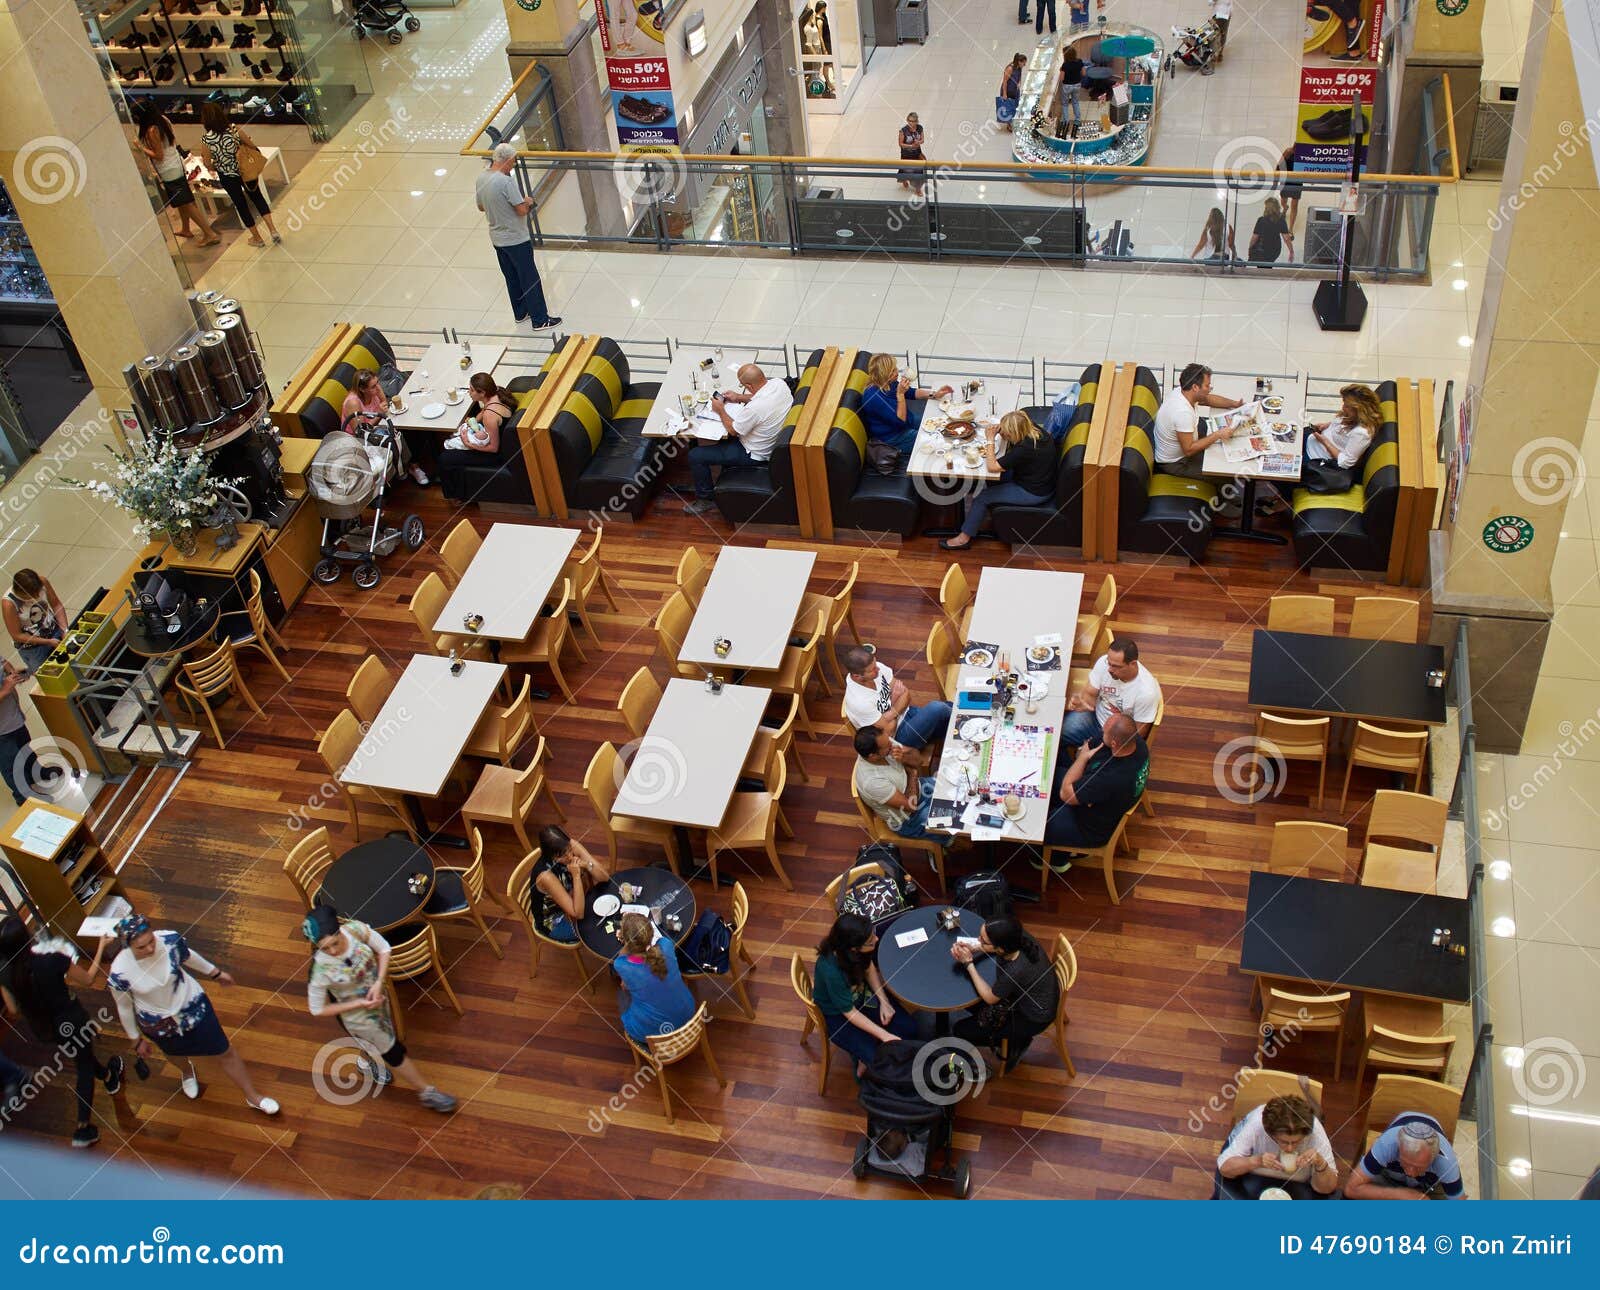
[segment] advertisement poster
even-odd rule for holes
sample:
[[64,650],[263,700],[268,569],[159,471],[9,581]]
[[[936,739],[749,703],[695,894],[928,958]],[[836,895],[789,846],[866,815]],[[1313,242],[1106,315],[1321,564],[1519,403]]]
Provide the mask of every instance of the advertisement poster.
[[657,0],[596,0],[595,9],[620,150],[674,151],[678,147],[679,133],[665,48],[651,53],[649,41],[661,45],[663,39],[660,26],[671,9]]
[[1375,65],[1378,59],[1386,0],[1306,0],[1303,51],[1308,65],[1322,59],[1335,62]]
[[[1352,101],[1354,95],[1359,94],[1362,107],[1362,132],[1365,139],[1372,131],[1372,106],[1377,72],[1369,68],[1303,66],[1302,70],[1293,153],[1294,169],[1306,171],[1344,171],[1348,169],[1355,122]],[[1363,142],[1362,164],[1366,164],[1366,146]]]

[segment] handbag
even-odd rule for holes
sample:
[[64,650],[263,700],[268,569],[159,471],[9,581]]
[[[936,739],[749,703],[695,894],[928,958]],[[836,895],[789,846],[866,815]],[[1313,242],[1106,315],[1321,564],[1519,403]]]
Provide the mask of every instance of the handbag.
[[995,103],[996,122],[1003,124],[1010,124],[1014,119],[1018,105],[1018,100],[1013,100],[1000,96],[996,96]]
[[865,449],[866,464],[874,473],[885,476],[892,476],[898,473],[901,456],[900,450],[893,444],[885,440],[868,440]]
[[266,167],[266,159],[263,152],[253,144],[246,141],[241,137],[236,149],[236,164],[241,178],[247,183],[255,183],[260,177]]
[[1308,457],[1304,460],[1301,484],[1314,494],[1333,494],[1346,492],[1355,485],[1355,469],[1339,467],[1336,463]]

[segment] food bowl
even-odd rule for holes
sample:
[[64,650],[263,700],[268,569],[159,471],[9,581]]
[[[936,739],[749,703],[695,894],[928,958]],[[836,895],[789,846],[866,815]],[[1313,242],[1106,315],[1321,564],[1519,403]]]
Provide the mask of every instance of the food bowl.
[[975,422],[969,418],[948,420],[942,428],[942,432],[945,437],[953,442],[963,442],[976,437],[977,430]]
[[1027,657],[1032,661],[1038,663],[1045,663],[1050,661],[1055,657],[1056,647],[1048,645],[1034,645],[1027,650]]
[[1262,402],[1263,409],[1270,414],[1276,414],[1281,413],[1284,407],[1284,399],[1280,396],[1270,396],[1265,398]]

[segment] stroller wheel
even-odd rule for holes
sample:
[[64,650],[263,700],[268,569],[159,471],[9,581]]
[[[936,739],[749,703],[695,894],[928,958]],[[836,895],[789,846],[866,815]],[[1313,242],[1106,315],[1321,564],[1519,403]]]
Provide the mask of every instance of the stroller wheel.
[[353,581],[358,588],[365,590],[370,590],[378,585],[381,579],[381,572],[375,564],[362,563],[357,565],[352,574]]
[[963,1161],[956,1166],[952,1187],[954,1198],[959,1199],[965,1199],[970,1196],[971,1186],[971,1171],[969,1162]]
[[421,26],[420,20],[414,16],[408,16],[405,21],[405,27],[408,32],[415,33],[419,31]]
[[313,578],[319,583],[325,585],[336,583],[340,579],[341,569],[338,561],[330,558],[321,560],[313,568]]
[[402,525],[402,539],[408,551],[415,552],[423,546],[426,536],[423,522],[420,516],[413,513],[406,516]]
[[399,45],[403,38],[401,32],[390,30],[387,36],[388,42],[392,45]]
[[858,1179],[864,1178],[868,1171],[868,1156],[870,1149],[870,1138],[863,1136],[858,1143],[852,1165],[852,1173]]

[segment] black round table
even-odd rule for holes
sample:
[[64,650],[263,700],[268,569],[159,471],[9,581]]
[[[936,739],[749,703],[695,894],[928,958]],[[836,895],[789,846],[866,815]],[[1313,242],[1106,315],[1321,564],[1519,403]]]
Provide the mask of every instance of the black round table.
[[162,629],[152,629],[140,613],[130,614],[124,626],[124,640],[130,650],[142,656],[153,657],[182,652],[210,637],[216,628],[221,610],[220,603],[213,598],[202,612],[191,609],[187,620],[176,633]]
[[[621,910],[605,918],[593,913],[594,900],[603,895],[619,896],[618,883],[627,882],[644,890],[632,903],[650,907],[663,934],[678,943],[692,929],[697,917],[696,901],[689,886],[669,870],[655,867],[642,867],[618,872],[607,881],[586,889],[585,916],[576,924],[579,938],[587,949],[605,962],[613,961],[620,949],[619,928]],[[661,922],[668,915],[675,915],[680,921],[678,932],[671,931]]]
[[[908,911],[880,930],[876,961],[886,986],[896,999],[913,1011],[934,1013],[941,1034],[948,1025],[949,1014],[972,1007],[979,999],[965,965],[959,964],[950,955],[957,933],[946,932],[938,925],[938,914],[949,906],[931,905]],[[984,920],[970,911],[960,910],[961,935],[977,938]],[[992,987],[996,977],[996,965],[990,957],[981,956],[976,960],[981,977]],[[906,948],[898,946],[896,936],[918,929],[925,931],[928,939]]]
[[[317,903],[333,906],[343,917],[358,919],[380,932],[415,920],[429,899],[434,881],[434,862],[426,850],[417,846],[406,834],[396,833],[354,847],[338,858],[325,874]],[[409,890],[408,880],[419,872],[426,877],[426,884],[418,895]]]

